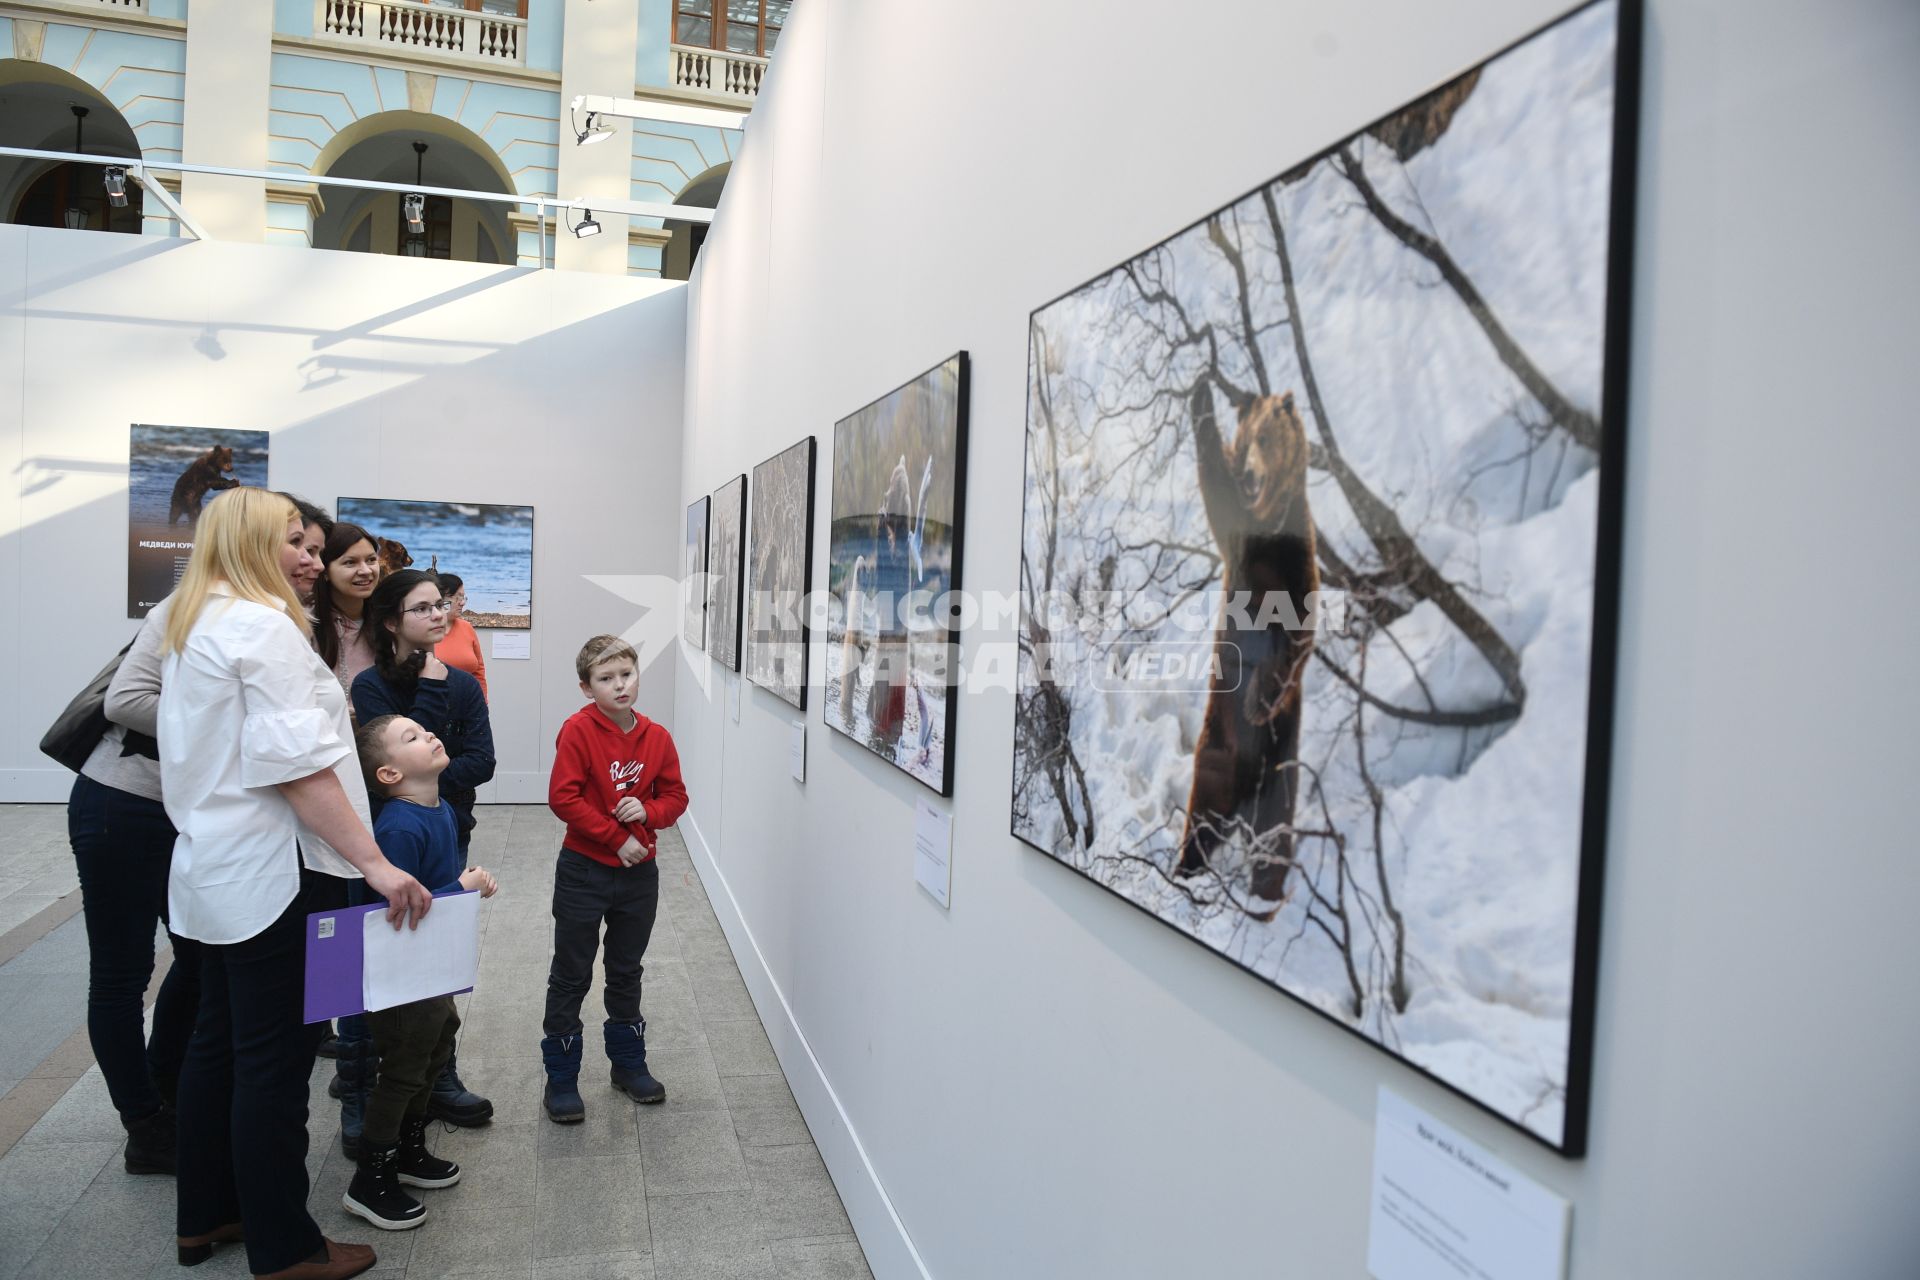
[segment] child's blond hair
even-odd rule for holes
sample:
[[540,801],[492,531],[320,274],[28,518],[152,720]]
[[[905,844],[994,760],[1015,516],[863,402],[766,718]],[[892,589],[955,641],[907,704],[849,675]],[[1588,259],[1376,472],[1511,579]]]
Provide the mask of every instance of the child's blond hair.
[[593,667],[622,658],[638,666],[637,653],[629,643],[620,637],[602,633],[591,638],[583,646],[576,657],[576,672],[581,683],[588,683]]

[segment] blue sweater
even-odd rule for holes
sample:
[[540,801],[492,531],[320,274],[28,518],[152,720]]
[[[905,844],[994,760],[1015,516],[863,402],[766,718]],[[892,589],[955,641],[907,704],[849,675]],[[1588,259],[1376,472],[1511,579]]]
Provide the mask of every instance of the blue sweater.
[[[381,715],[405,714],[441,740],[449,754],[449,763],[439,780],[440,795],[455,806],[462,843],[475,825],[473,811],[477,787],[491,780],[495,771],[495,758],[486,698],[477,681],[465,671],[449,667],[446,680],[424,679],[409,683],[390,681],[375,667],[362,672],[354,679],[351,695],[356,723],[363,726]],[[375,814],[384,810],[381,797],[372,798]]]
[[374,824],[375,839],[388,860],[401,870],[410,874],[436,894],[462,891],[458,879],[465,866],[459,848],[457,819],[452,805],[444,800],[432,809],[406,800],[391,800],[382,809]]

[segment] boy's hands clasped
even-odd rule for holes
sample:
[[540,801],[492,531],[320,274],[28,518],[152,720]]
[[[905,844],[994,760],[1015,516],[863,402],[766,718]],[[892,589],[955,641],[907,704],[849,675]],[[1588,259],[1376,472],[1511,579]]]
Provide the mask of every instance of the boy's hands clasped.
[[462,872],[457,880],[462,888],[468,890],[478,890],[483,898],[491,898],[497,891],[498,885],[494,876],[483,868],[474,866]]
[[646,810],[641,800],[633,796],[625,796],[620,799],[612,812],[615,820],[626,826],[640,824],[640,835],[630,835],[616,852],[624,866],[633,866],[645,861],[653,851],[653,835],[645,826]]

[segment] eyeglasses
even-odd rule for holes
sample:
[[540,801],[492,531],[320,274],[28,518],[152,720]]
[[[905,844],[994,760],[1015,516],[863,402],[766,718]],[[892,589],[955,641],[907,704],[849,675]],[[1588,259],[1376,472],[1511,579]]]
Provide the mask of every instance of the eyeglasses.
[[449,599],[443,599],[435,602],[424,603],[406,608],[401,612],[414,617],[423,619],[433,615],[449,613],[454,610],[454,602]]

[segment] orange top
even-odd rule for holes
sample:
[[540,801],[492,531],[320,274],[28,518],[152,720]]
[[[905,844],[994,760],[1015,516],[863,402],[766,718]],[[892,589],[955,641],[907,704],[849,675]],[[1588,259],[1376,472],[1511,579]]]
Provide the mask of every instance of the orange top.
[[476,630],[464,617],[455,617],[451,623],[447,635],[434,649],[435,655],[447,665],[465,671],[478,681],[484,698],[488,692],[480,643]]

